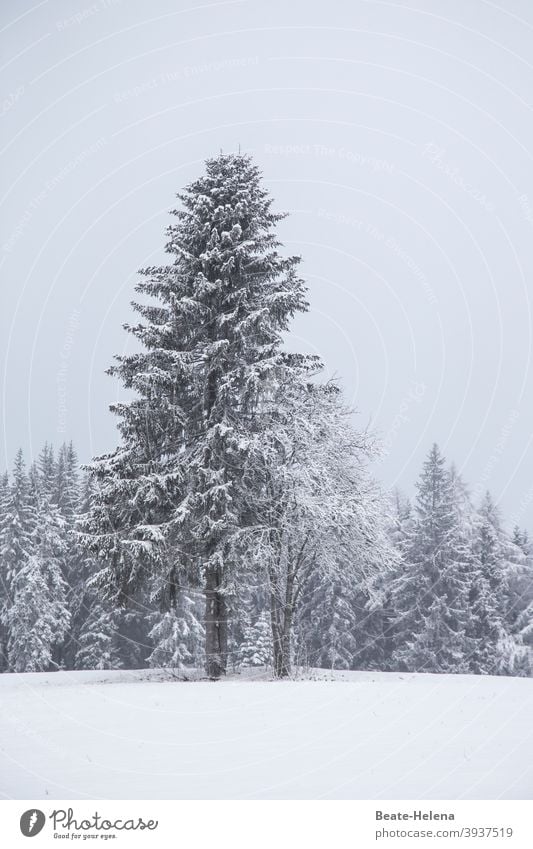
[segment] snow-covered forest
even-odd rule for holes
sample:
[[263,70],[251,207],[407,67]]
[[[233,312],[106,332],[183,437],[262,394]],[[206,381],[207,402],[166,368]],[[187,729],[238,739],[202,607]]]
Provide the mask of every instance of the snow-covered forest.
[[[299,666],[342,669],[530,675],[533,640],[533,550],[524,531],[505,532],[499,512],[489,494],[475,507],[458,475],[434,445],[421,472],[415,505],[399,492],[383,497],[389,558],[383,569],[340,563],[335,573],[313,563],[306,572],[294,608],[290,639],[290,660]],[[44,671],[56,669],[108,669],[154,667],[199,667],[205,664],[205,592],[199,575],[175,575],[172,583],[161,572],[121,606],[103,598],[97,583],[103,562],[89,553],[77,529],[89,509],[92,482],[78,471],[78,460],[73,445],[63,445],[55,458],[51,446],[45,446],[36,462],[27,469],[19,452],[10,475],[1,478],[2,610],[2,672]],[[227,594],[228,671],[264,666],[274,668],[269,575],[257,565],[243,570]],[[169,557],[167,575],[174,565]]]
[[36,461],[26,462],[21,451],[0,483],[1,670],[5,672],[156,667],[203,667],[209,679],[249,666],[268,667],[276,677],[289,677],[295,668],[524,675],[533,673],[533,549],[522,529],[508,530],[492,496],[474,504],[459,472],[434,444],[423,464],[412,503],[401,492],[383,492],[372,473],[372,462],[379,454],[379,436],[358,428],[337,384],[322,380],[322,365],[316,357],[290,352],[283,346],[293,315],[307,310],[305,282],[298,276],[299,257],[286,256],[274,231],[282,215],[274,212],[259,172],[248,155],[221,155],[207,162],[205,173],[181,193],[166,245],[168,265],[143,269],[134,306],[139,320],[124,327],[134,338],[134,352],[117,357],[109,372],[124,385],[128,399],[112,408],[118,419],[118,448],[81,467],[73,445],[44,446]]

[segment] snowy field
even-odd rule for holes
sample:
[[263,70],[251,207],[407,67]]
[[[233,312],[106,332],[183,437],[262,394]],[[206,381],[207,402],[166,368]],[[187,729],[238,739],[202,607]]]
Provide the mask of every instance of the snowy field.
[[374,673],[316,673],[316,679],[280,682],[236,676],[220,683],[174,681],[163,671],[0,674],[0,793],[3,798],[154,798],[294,799],[399,798],[533,798],[533,679]]

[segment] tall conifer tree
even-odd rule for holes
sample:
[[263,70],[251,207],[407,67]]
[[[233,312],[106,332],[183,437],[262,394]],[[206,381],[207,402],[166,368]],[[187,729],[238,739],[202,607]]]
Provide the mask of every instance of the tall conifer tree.
[[235,573],[233,538],[242,524],[246,503],[240,472],[244,460],[241,433],[256,414],[262,392],[278,369],[298,368],[302,359],[282,352],[282,336],[292,315],[306,309],[304,284],[297,274],[298,257],[281,257],[274,227],[283,216],[273,212],[257,168],[247,155],[221,155],[207,162],[205,173],[178,196],[182,206],[174,212],[176,223],[168,229],[169,264],[145,269],[137,293],[153,301],[133,304],[141,321],[126,327],[141,345],[140,352],[119,357],[110,371],[135,395],[134,400],[114,405],[123,442],[113,454],[97,459],[91,467],[98,493],[84,527],[87,539],[105,562],[96,582],[107,595],[126,599],[149,574],[168,574],[185,567],[201,573],[205,593],[206,671],[213,678],[226,672],[229,598]]

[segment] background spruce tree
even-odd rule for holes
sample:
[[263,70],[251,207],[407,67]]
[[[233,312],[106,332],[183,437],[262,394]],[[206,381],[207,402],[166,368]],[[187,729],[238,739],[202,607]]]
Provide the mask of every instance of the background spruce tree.
[[470,551],[468,533],[461,510],[465,492],[456,474],[447,470],[445,460],[437,445],[433,446],[423,467],[417,487],[416,521],[408,556],[408,568],[396,586],[393,603],[396,610],[396,646],[394,658],[401,668],[411,671],[466,671],[468,661],[469,581]]
[[36,518],[35,505],[31,498],[29,481],[22,450],[19,450],[16,455],[12,471],[11,481],[8,488],[5,500],[5,512],[1,553],[2,561],[5,572],[8,589],[12,580],[19,570],[26,562],[32,551],[32,537],[35,527]]
[[9,655],[12,642],[10,638],[12,624],[11,613],[14,601],[14,582],[20,571],[26,567],[32,553],[36,520],[35,504],[30,492],[30,484],[22,451],[20,448],[15,457],[10,482],[4,479],[2,535],[0,542],[0,555],[2,564],[3,596],[3,605],[1,613],[3,648],[3,668],[9,670],[13,666]]
[[249,621],[244,628],[243,638],[238,650],[238,661],[237,665],[241,667],[271,667],[273,659],[272,640],[272,634],[269,614],[267,610],[263,610],[258,616],[255,621]]
[[506,634],[505,617],[506,565],[505,551],[506,547],[498,510],[492,499],[491,495],[487,492],[478,511],[474,547],[475,562],[471,585],[470,596],[473,619],[473,638],[474,646],[470,664],[471,670],[477,673],[496,674],[500,668],[500,645]]
[[64,643],[60,648],[58,659],[68,667],[72,668],[79,645],[82,626],[89,614],[93,603],[87,588],[87,581],[96,570],[96,561],[80,542],[77,532],[78,517],[87,508],[89,495],[87,481],[80,479],[79,462],[77,453],[72,443],[64,443],[59,448],[55,465],[52,489],[53,500],[64,523],[64,552],[62,560],[62,571],[67,587],[70,624]]
[[[512,632],[518,635],[521,641],[528,649],[529,670],[528,674],[533,674],[533,547],[526,532],[515,531],[510,556],[511,564],[509,570],[512,578],[507,581],[508,587],[506,593],[506,597],[512,605],[515,612],[514,621]],[[512,582],[513,570],[512,559],[517,547],[523,556],[521,568],[521,574],[520,587],[521,593],[519,601],[513,597],[517,587]]]
[[[67,601],[67,588],[61,569],[61,561],[65,551],[64,524],[57,508],[52,501],[46,478],[41,477],[37,471],[37,466],[33,465],[30,470],[28,499],[32,512],[32,525],[28,540],[28,554],[16,569],[11,580],[12,602],[5,615],[5,622],[9,630],[8,643],[8,655],[9,669],[16,672],[32,671],[43,671],[59,665],[54,656],[54,649],[63,642],[69,624],[70,616]],[[52,457],[47,446],[42,456],[47,462]],[[20,469],[18,462],[15,467]]]
[[511,540],[506,536],[506,568],[504,601],[506,630],[508,637],[501,649],[505,659],[502,665],[502,674],[533,675],[533,553],[527,532],[515,527]]
[[533,601],[533,549],[526,532],[515,526],[512,537],[507,546],[507,574],[506,578],[505,615],[508,630],[515,635],[519,629],[519,624],[524,612]]
[[156,579],[153,583],[145,609],[145,618],[148,626],[147,641],[151,647],[151,652],[145,658],[151,667],[171,667],[180,669],[186,666],[202,667],[205,663],[204,647],[205,631],[201,620],[203,612],[199,597],[198,588],[186,584],[187,578],[186,573],[169,572],[170,579]]
[[396,648],[403,645],[412,633],[408,630],[412,624],[412,613],[406,599],[412,592],[412,569],[410,561],[416,524],[412,504],[409,498],[396,487],[390,495],[388,533],[397,557],[394,568],[379,571],[369,586],[370,591],[366,606],[368,612],[365,621],[368,637],[363,643],[367,647],[358,653],[364,668],[389,670],[398,668],[393,656]]
[[359,586],[352,576],[346,576],[344,580],[339,576],[324,574],[317,570],[307,582],[305,594],[301,600],[296,623],[297,637],[297,661],[305,666],[335,669],[352,669],[361,648],[356,636],[360,620],[366,618],[358,599]]
[[120,654],[120,649],[118,633],[118,621],[119,617],[118,613],[101,602],[95,601],[81,628],[77,642],[77,651],[75,657],[75,669],[120,669],[123,665]]

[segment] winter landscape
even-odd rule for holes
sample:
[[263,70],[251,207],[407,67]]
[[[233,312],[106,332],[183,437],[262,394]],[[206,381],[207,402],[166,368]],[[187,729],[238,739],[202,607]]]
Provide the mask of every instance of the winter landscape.
[[[480,272],[472,275],[456,241],[444,251],[425,231],[426,202],[419,201],[413,243],[427,259],[427,276],[392,233],[351,214],[353,202],[364,217],[376,199],[374,181],[396,179],[395,164],[385,158],[315,145],[311,173],[300,182],[314,187],[312,211],[299,180],[268,173],[268,156],[278,149],[265,143],[262,153],[225,137],[222,123],[201,153],[164,171],[154,202],[157,232],[136,193],[145,187],[132,152],[128,189],[112,186],[82,216],[81,230],[91,246],[72,269],[79,242],[67,237],[41,276],[48,290],[35,324],[38,330],[65,266],[70,271],[62,293],[80,287],[79,308],[70,313],[58,367],[39,354],[31,323],[15,333],[27,280],[10,306],[4,369],[4,472],[0,477],[0,796],[5,799],[528,799],[533,792],[533,543],[530,537],[531,490],[512,495],[515,477],[530,487],[531,405],[527,390],[528,332],[514,329],[527,310],[507,295],[510,264],[494,260],[498,332],[486,331],[489,284]],[[42,200],[31,202],[3,246],[3,261],[19,281],[15,247],[26,244],[40,209],[108,143],[107,138],[46,182]],[[494,206],[443,159],[445,150],[426,138],[416,163],[460,194],[457,205],[475,203],[475,218],[494,214]],[[331,212],[326,193],[346,179],[327,172],[333,158],[342,169],[365,166],[369,180],[341,212]],[[27,408],[39,411],[27,426],[11,349],[31,350]],[[350,248],[355,233],[381,261],[401,268],[402,284],[392,283]],[[463,322],[451,294],[458,274],[450,255],[468,278],[457,287],[463,300],[473,291],[481,303]],[[138,103],[149,80],[131,88],[122,68],[113,104]],[[115,209],[115,192],[122,192],[124,235],[110,236],[99,224]],[[511,326],[504,398],[497,395],[504,350],[501,327]],[[348,311],[335,268],[350,292],[353,280],[365,278]],[[478,371],[464,363],[476,337],[484,354]],[[385,429],[373,419],[388,393],[394,395]],[[196,63],[176,80],[221,73]],[[383,364],[366,334],[371,326],[388,353]],[[111,178],[130,165],[121,141]],[[352,357],[326,357],[345,336]],[[331,228],[337,232],[333,259],[322,265]],[[134,120],[136,143],[156,124]],[[84,298],[102,274],[101,290],[88,309]],[[17,451],[9,418],[24,422]],[[83,19],[56,21],[57,32],[81,26]],[[397,385],[371,389],[391,369]],[[393,302],[407,325],[390,318],[387,298]],[[75,339],[83,321],[89,329],[84,348]],[[86,195],[72,195],[72,221]],[[308,236],[306,219],[311,213],[319,228]],[[444,383],[437,347],[452,379]],[[487,438],[483,431],[495,408],[498,413]],[[148,88],[167,92],[171,77]],[[413,190],[403,188],[398,195],[407,206]],[[48,407],[56,405],[57,421],[50,427]],[[54,394],[40,390],[33,369]],[[245,75],[258,63],[248,55]],[[398,138],[386,133],[393,154]],[[106,3],[97,15],[115,14]],[[155,129],[151,152],[160,150]]]
[[[249,155],[221,154],[206,163],[206,173],[184,191],[167,243],[170,265],[146,269],[138,286],[140,323],[125,326],[140,342],[137,352],[119,357],[111,369],[133,393],[132,401],[115,405],[122,444],[81,470],[73,445],[63,445],[57,456],[48,443],[27,470],[21,451],[1,490],[3,751],[10,766],[4,794],[148,797],[242,795],[353,796],[412,793],[418,796],[523,793],[531,789],[530,749],[522,744],[532,706],[533,558],[526,531],[505,532],[490,492],[475,506],[461,476],[433,444],[421,470],[414,507],[402,493],[384,494],[367,469],[375,448],[372,434],[356,429],[336,384],[321,381],[319,359],[286,351],[281,339],[294,312],[307,310],[304,281],[297,276],[298,257],[283,257],[273,229],[279,219]],[[161,684],[144,673],[105,675],[104,670],[173,668]],[[157,721],[157,737],[141,720]],[[218,784],[230,761],[230,779]],[[265,680],[298,678],[284,685]],[[245,673],[262,670],[261,682]],[[90,675],[68,670],[98,670]]]

